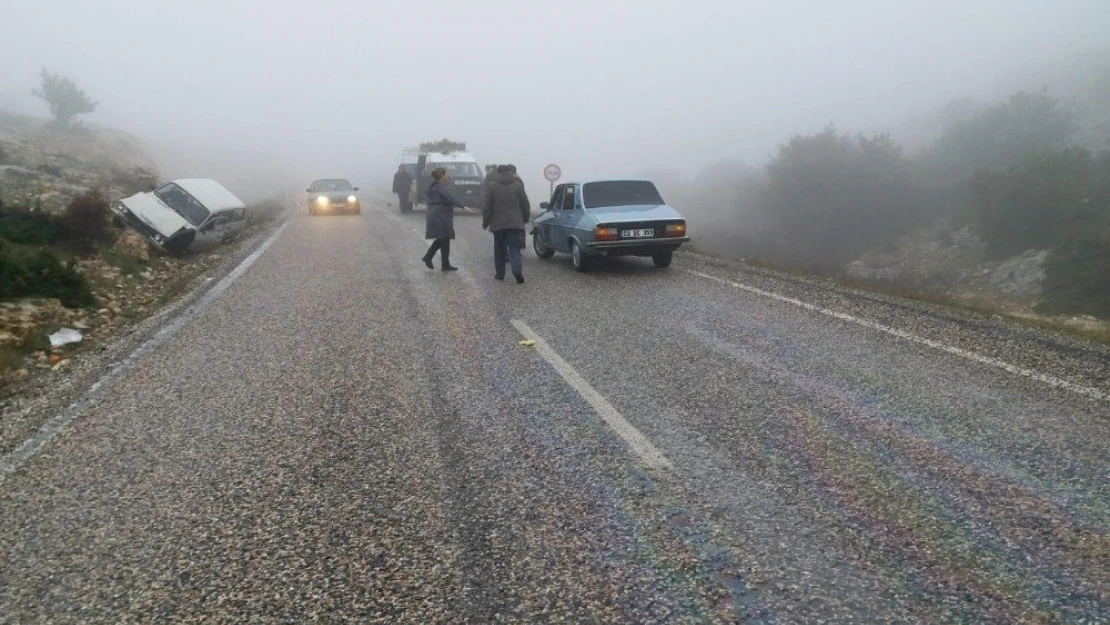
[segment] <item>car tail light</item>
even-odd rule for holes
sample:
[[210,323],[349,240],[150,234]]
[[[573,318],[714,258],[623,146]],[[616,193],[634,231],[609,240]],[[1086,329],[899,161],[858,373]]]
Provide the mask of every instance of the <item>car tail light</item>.
[[594,235],[595,240],[602,241],[617,240],[619,237],[618,228],[599,226],[595,228]]
[[681,237],[686,235],[686,223],[679,223],[677,224],[666,225],[665,236],[670,237]]

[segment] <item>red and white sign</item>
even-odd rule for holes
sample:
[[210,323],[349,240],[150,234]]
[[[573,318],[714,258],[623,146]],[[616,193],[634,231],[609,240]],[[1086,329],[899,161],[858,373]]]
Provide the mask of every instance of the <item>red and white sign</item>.
[[559,166],[554,164],[548,164],[544,169],[544,178],[553,183],[561,178],[561,170]]

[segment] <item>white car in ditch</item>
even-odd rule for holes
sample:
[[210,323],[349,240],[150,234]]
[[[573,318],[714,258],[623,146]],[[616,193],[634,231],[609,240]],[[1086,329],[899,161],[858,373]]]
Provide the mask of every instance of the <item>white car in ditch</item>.
[[115,202],[112,209],[119,221],[131,228],[155,245],[171,254],[180,253],[198,240],[219,243],[225,242],[240,234],[246,224],[246,206],[241,200],[215,180],[206,178],[173,179],[150,192],[140,193]]

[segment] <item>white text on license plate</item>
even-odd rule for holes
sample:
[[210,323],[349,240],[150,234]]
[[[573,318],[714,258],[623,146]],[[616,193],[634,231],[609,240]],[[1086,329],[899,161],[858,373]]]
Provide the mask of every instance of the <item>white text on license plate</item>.
[[625,230],[621,231],[622,238],[653,238],[655,235],[655,229],[634,229],[632,230]]

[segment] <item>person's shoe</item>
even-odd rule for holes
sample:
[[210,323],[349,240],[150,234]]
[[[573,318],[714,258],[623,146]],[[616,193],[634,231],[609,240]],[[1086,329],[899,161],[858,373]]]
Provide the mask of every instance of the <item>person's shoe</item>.
[[430,269],[434,269],[434,265],[433,265],[431,257],[426,256],[421,258],[426,267]]
[[514,276],[518,284],[523,284],[524,282],[524,276],[519,274],[514,275]]
[[494,279],[499,281],[504,280],[505,277],[504,274],[495,274]]
[[449,272],[457,271],[458,269],[457,267],[447,264],[445,264],[441,269],[442,271]]

